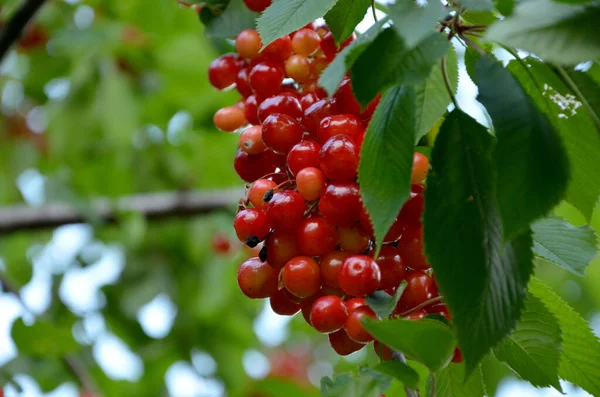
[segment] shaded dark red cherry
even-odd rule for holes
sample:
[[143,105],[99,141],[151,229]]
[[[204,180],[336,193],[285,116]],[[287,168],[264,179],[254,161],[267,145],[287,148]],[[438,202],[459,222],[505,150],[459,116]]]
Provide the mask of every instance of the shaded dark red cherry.
[[329,334],[328,336],[330,344],[333,349],[337,354],[342,356],[346,356],[355,352],[363,348],[366,344],[359,343],[354,341],[350,339],[348,335],[344,329]]
[[324,174],[330,179],[334,181],[352,181],[356,179],[359,160],[357,147],[351,139],[343,135],[337,135],[327,140],[321,149],[320,158],[320,167]]
[[377,340],[375,340],[373,344],[373,348],[378,357],[383,361],[388,361],[392,359],[393,357],[393,350],[387,346],[381,343]]
[[258,103],[255,95],[251,95],[245,99],[245,112],[246,120],[251,124],[256,125],[260,124],[258,117]]
[[297,232],[297,236],[296,240],[300,251],[303,255],[312,256],[322,256],[333,250],[337,242],[337,231],[334,225],[333,225],[323,217],[317,216],[305,219],[301,222]]
[[300,255],[300,251],[296,242],[296,233],[285,233],[278,231],[274,231],[267,239],[265,244],[267,251],[267,259],[270,265],[274,267],[281,268],[291,259]]
[[318,292],[320,288],[320,275],[319,266],[313,258],[305,256],[298,256],[288,261],[285,265],[282,272],[282,282],[287,291],[300,298],[307,298]]
[[381,273],[381,282],[378,289],[385,290],[398,287],[405,275],[406,271],[400,255],[397,249],[391,245],[384,245],[381,249],[379,255],[376,259],[376,261]]
[[406,319],[409,320],[420,320],[426,317],[427,316],[427,312],[423,309],[420,309],[415,311],[403,317]]
[[259,101],[277,94],[280,90],[284,77],[284,73],[281,67],[271,62],[265,61],[267,62],[262,62],[253,67],[249,75],[249,81],[254,93]]
[[267,117],[263,124],[262,139],[266,146],[275,151],[281,153],[288,153],[302,138],[303,134],[303,130],[300,124],[293,118],[284,114],[276,113]]
[[222,90],[234,84],[238,73],[242,65],[236,54],[225,54],[212,61],[209,67],[208,73],[211,84],[217,89]]
[[312,326],[318,331],[322,333],[331,333],[343,328],[348,317],[348,310],[343,300],[337,296],[330,295],[321,297],[314,302],[311,309],[310,318]]
[[262,55],[267,58],[280,62],[284,62],[291,56],[293,52],[291,37],[287,35],[277,39],[265,47],[262,52]]
[[432,305],[425,307],[425,311],[429,314],[436,314],[440,315],[444,317],[450,321],[452,320],[452,318],[448,308],[446,304],[439,302]]
[[318,101],[322,99],[316,92],[312,91],[312,92],[305,93],[301,96],[300,101],[303,111],[303,112],[311,106]]
[[267,298],[277,291],[278,281],[278,271],[265,262],[263,262],[257,257],[249,259],[242,264],[238,272],[237,278],[240,289],[246,296],[252,299],[258,299]]
[[250,183],[268,174],[275,172],[278,167],[283,164],[281,157],[272,151],[268,150],[259,154],[251,155],[238,148],[234,162],[234,167],[239,176],[245,181]]
[[276,292],[270,296],[270,306],[274,312],[280,315],[285,315],[290,316],[296,313],[300,310],[300,304],[291,300],[285,290],[281,289]]
[[303,118],[302,123],[306,130],[314,137],[316,137],[317,133],[320,123],[323,118],[337,113],[337,109],[335,101],[325,99],[321,99],[313,104],[305,110]]
[[349,313],[353,312],[356,309],[360,307],[367,306],[367,304],[364,298],[360,297],[356,298],[352,298],[345,302]]
[[246,6],[246,7],[255,12],[262,12],[271,5],[272,1],[273,0],[243,0]]
[[414,227],[421,225],[421,219],[424,208],[424,199],[423,195],[415,192],[420,190],[422,185],[412,185],[411,197],[407,201],[402,208],[398,216],[398,220],[405,225]]
[[351,254],[346,252],[338,251],[330,251],[330,252],[320,257],[320,261],[321,277],[324,283],[328,286],[334,288],[339,288],[339,280],[338,280],[340,268],[345,261]]
[[321,146],[317,143],[315,141],[307,140],[298,143],[292,147],[287,156],[287,164],[290,171],[293,175],[297,175],[299,171],[305,168],[312,167],[319,168]]
[[322,289],[313,295],[306,298],[300,298],[301,311],[302,315],[304,319],[307,324],[312,326],[310,319],[310,315],[312,308],[312,306],[317,299],[328,294],[324,293]]
[[302,196],[297,192],[289,190],[283,190],[275,193],[271,199],[265,207],[265,212],[272,228],[277,231],[290,232],[295,232],[304,215],[305,206],[305,202]]
[[420,270],[426,270],[431,267],[428,262],[425,256],[423,242],[422,238],[423,238],[422,226],[412,227],[414,226],[410,226],[405,229],[405,231],[398,244],[398,251],[405,265],[413,269]]
[[454,363],[462,363],[464,360],[463,354],[460,348],[456,347],[454,353],[453,357],[451,361]]
[[345,329],[348,337],[356,342],[363,343],[367,343],[375,339],[373,337],[364,327],[362,321],[364,318],[377,319],[375,312],[368,306],[362,306],[354,310],[349,314],[345,325]]
[[355,224],[359,219],[362,208],[362,204],[360,199],[359,188],[358,184],[351,182],[330,182],[327,186],[319,202],[319,209],[322,215],[336,226],[345,227],[349,227]]
[[253,92],[249,82],[249,72],[248,68],[243,68],[237,73],[236,80],[236,88],[241,95],[245,98],[249,97]]
[[258,106],[258,117],[260,122],[264,122],[267,117],[273,114],[278,113],[287,115],[295,119],[301,119],[303,115],[302,107],[299,101],[294,94],[285,92],[286,93],[281,93],[266,99]]
[[371,235],[367,233],[361,229],[357,226],[346,228],[338,228],[338,242],[341,249],[346,252],[355,253],[355,254],[365,252],[369,248],[371,240]]
[[249,237],[254,236],[261,238],[265,237],[269,233],[270,229],[269,223],[265,214],[260,209],[249,208],[251,209],[245,209],[237,213],[233,222],[234,228],[240,241],[245,242]]
[[318,139],[320,143],[324,143],[331,138],[337,135],[344,135],[351,138],[355,143],[363,129],[362,122],[357,116],[350,114],[341,114],[325,117],[321,122],[318,131]]
[[395,313],[398,314],[402,313],[409,309],[411,309],[433,298],[438,296],[437,286],[431,276],[424,272],[416,270],[413,270],[406,273],[405,280],[407,281],[407,285],[396,307]]
[[360,297],[368,295],[378,289],[381,282],[381,272],[375,261],[371,257],[364,255],[353,255],[345,260],[340,269],[338,277],[340,288],[349,295]]

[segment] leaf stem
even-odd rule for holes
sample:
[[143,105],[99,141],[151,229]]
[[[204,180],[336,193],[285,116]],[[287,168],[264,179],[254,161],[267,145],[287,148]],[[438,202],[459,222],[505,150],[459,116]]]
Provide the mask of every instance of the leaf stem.
[[443,300],[443,296],[440,296],[433,298],[426,301],[404,312],[399,315],[400,317],[404,317],[413,313],[414,312],[419,310],[434,303],[439,302]]
[[22,5],[14,14],[12,18],[6,23],[4,28],[0,33],[0,63],[8,51],[12,46],[21,36],[26,26],[45,2],[45,0],[27,0]]
[[385,14],[389,14],[389,10],[388,7],[382,4],[377,3],[375,0],[372,0],[372,8],[376,9],[385,13]]
[[450,83],[446,65],[446,57],[444,56],[441,60],[441,68],[444,81],[446,87],[450,97],[453,103],[457,109],[459,108],[458,103],[455,96],[451,86]]
[[596,113],[582,93],[568,74],[562,67],[556,65],[556,69],[559,73],[564,83],[575,93],[578,98],[584,105],[588,110],[597,127],[600,128],[600,117]]
[[376,7],[376,2],[375,0],[371,0],[371,8],[373,17],[376,23],[377,21],[378,23],[378,18],[376,12],[377,8]]
[[475,50],[482,55],[487,55],[487,52],[474,42],[461,33],[459,36],[466,44]]
[[[392,353],[392,360],[396,360],[402,362],[400,363],[407,364],[406,359],[403,353],[393,350]],[[407,397],[420,397],[419,392],[411,389],[405,385],[404,384],[404,389]]]

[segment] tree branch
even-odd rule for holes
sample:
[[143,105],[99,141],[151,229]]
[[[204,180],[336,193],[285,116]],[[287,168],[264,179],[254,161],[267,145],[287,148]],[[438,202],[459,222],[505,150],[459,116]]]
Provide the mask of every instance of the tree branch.
[[36,13],[42,6],[46,0],[26,0],[13,16],[8,22],[0,33],[0,63],[11,47],[21,36],[26,26]]
[[235,206],[244,195],[243,188],[226,190],[198,192],[190,191],[156,193],[126,196],[114,200],[106,199],[93,200],[89,205],[89,211],[85,211],[85,214],[70,205],[64,204],[50,204],[37,209],[22,205],[0,208],[0,234],[4,234],[27,230],[35,230],[55,227],[67,224],[82,223],[93,219],[105,223],[116,223],[121,212],[137,212],[143,214],[148,219],[157,219],[173,217],[183,217],[206,213],[216,210]]

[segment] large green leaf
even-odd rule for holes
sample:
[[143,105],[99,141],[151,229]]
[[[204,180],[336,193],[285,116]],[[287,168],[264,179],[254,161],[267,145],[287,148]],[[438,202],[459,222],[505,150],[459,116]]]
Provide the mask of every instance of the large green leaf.
[[231,0],[229,4],[222,14],[212,19],[207,23],[205,32],[209,36],[219,38],[232,38],[244,29],[251,29],[255,27],[255,21],[257,14],[248,9],[243,2],[243,0]]
[[400,0],[389,6],[389,14],[394,23],[394,27],[400,37],[403,41],[406,49],[412,49],[431,34],[435,29],[436,24],[444,18],[448,14],[449,10],[440,3],[436,1],[432,1],[425,5],[420,5],[412,0]]
[[443,368],[450,360],[454,351],[455,346],[455,342],[453,334],[450,328],[441,322],[434,320],[425,319],[417,321],[401,319],[376,321],[367,319],[363,321],[366,329],[378,340],[388,346],[407,355],[411,358],[422,363],[433,371]]
[[385,375],[373,371],[367,368],[361,368],[358,373],[344,373],[336,375],[332,378],[324,377],[321,380],[321,393],[322,397],[377,397],[389,387],[389,378]]
[[517,328],[494,349],[495,356],[501,361],[507,364],[522,378],[537,387],[545,387],[552,386],[561,392],[558,376],[558,371],[562,348],[562,342],[560,325],[555,315],[535,296],[529,296],[525,303],[525,307],[521,318],[517,324]]
[[397,360],[391,360],[386,362],[381,363],[374,367],[373,366],[373,370],[388,375],[397,379],[408,386],[409,388],[414,389],[419,386],[419,375],[417,371],[411,367],[404,363]]
[[401,297],[403,292],[407,285],[406,280],[403,280],[396,290],[396,291],[392,297],[387,293],[383,291],[376,291],[370,295],[366,298],[366,302],[373,311],[381,318],[388,318],[392,313]]
[[495,0],[495,3],[496,7],[501,14],[507,17],[508,16],[512,15],[514,8],[516,4],[516,0]]
[[462,6],[468,9],[481,10],[489,10],[493,9],[493,4],[492,0],[460,0],[456,2],[459,3],[461,7]]
[[570,88],[585,107],[594,121],[598,129],[600,129],[600,84],[593,79],[592,75],[584,72],[557,67],[557,70],[566,85]]
[[597,240],[593,229],[587,225],[576,227],[559,217],[554,216],[542,219],[532,225],[533,235],[533,250],[535,255],[541,257],[558,265],[578,275],[583,275],[587,266],[597,256]]
[[509,62],[508,68],[519,81],[521,85],[539,108],[550,120],[561,136],[567,151],[571,168],[571,178],[567,193],[567,200],[581,211],[589,222],[595,205],[600,194],[600,160],[600,136],[591,119],[569,89],[549,67],[541,62],[531,58],[522,60]]
[[341,43],[346,39],[353,34],[356,25],[362,21],[371,4],[371,0],[338,0],[334,7],[325,14],[325,20],[337,43]]
[[428,177],[428,187],[425,192],[424,233],[426,253],[435,272],[437,282],[452,314],[460,346],[465,356],[468,372],[472,371],[487,352],[508,334],[515,326],[520,315],[528,281],[533,269],[530,232],[526,232],[512,241],[504,242],[500,217],[494,202],[495,177],[492,157],[493,138],[481,125],[460,110],[454,110],[446,119],[438,135],[431,159],[432,169]]
[[352,66],[362,52],[367,49],[370,43],[375,40],[382,30],[382,26],[387,22],[387,19],[383,19],[372,26],[355,40],[342,50],[323,72],[319,80],[319,84],[327,91],[329,95],[333,95],[347,72]]
[[303,27],[309,23],[323,16],[336,4],[337,0],[273,0],[273,2],[263,13],[257,20],[257,27],[264,44],[267,45],[277,39]]
[[561,359],[558,374],[560,378],[579,386],[593,395],[600,395],[600,372],[597,365],[600,361],[600,342],[589,327],[588,323],[565,302],[545,285],[534,277],[530,284],[530,292],[541,300],[546,306],[558,319],[562,332],[563,346]]
[[31,355],[38,357],[62,357],[67,354],[78,350],[80,346],[75,340],[72,333],[71,326],[60,326],[39,320],[31,326],[25,325],[22,319],[17,319],[14,323],[11,332],[11,336],[21,354]]
[[[417,122],[415,141],[417,142],[430,131],[433,126],[442,118],[451,102],[451,100],[444,81],[444,77],[442,73],[441,63],[434,65],[428,78],[422,82],[417,84],[415,88],[416,94],[416,124]],[[446,57],[446,69],[453,92],[456,93],[458,85],[458,62],[455,49],[452,45]]]
[[560,202],[565,193],[569,177],[569,166],[568,159],[560,138],[544,114],[539,111],[509,71],[496,61],[489,57],[481,57],[476,64],[476,80],[479,90],[477,98],[486,108],[493,122],[497,140],[494,156],[497,169],[497,185],[496,194],[498,207],[502,220],[505,239],[509,240],[526,230],[533,221],[545,215]]
[[466,378],[465,368],[465,364],[450,364],[449,366],[429,377],[427,384],[427,396],[446,397],[482,397],[486,395],[480,368],[476,370]]
[[415,132],[415,97],[414,88],[407,86],[391,88],[383,97],[369,125],[361,151],[361,159],[358,170],[361,196],[372,221],[375,232],[377,248],[381,247],[381,243],[397,215],[410,194]]
[[550,62],[569,65],[594,59],[600,56],[600,42],[596,30],[597,22],[600,17],[600,8],[598,4],[586,5],[578,5],[562,4],[549,0],[531,0],[520,3],[514,10],[513,15],[492,25],[487,31],[487,38],[507,46],[523,49],[534,53],[543,59]]
[[[354,91],[358,100],[366,106],[377,94],[389,86],[409,83],[413,84],[422,81],[429,75],[434,64],[440,60],[447,52],[449,48],[448,40],[439,33],[433,33],[425,39],[416,47],[412,49],[406,49],[402,41],[393,28],[389,28],[381,33],[358,58],[352,68],[352,77]],[[375,73],[374,65],[378,65]]]

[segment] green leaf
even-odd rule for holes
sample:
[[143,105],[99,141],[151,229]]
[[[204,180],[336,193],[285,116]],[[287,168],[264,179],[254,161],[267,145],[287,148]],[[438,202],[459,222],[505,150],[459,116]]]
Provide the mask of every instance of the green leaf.
[[460,0],[456,2],[458,3],[462,6],[468,9],[479,10],[489,10],[493,9],[494,5],[493,6],[492,0]]
[[[444,80],[440,62],[433,67],[428,78],[422,82],[417,84],[415,88],[416,94],[416,121],[417,125],[416,130],[415,142],[417,142],[430,131],[443,116],[447,110],[448,106],[451,102]],[[455,94],[458,86],[458,61],[454,47],[450,45],[450,50],[446,57],[446,67],[450,84]]]
[[316,397],[320,395],[316,390],[311,387],[304,387],[294,380],[275,378],[270,377],[259,381],[253,388],[259,395],[266,397],[279,397],[283,396],[290,397]]
[[558,64],[570,65],[594,59],[600,56],[600,41],[597,34],[596,23],[600,17],[600,8],[597,4],[587,5],[578,5],[562,4],[549,0],[530,0],[519,4],[514,10],[513,15],[492,25],[488,30],[486,37],[491,40],[510,47],[519,48],[534,53],[546,61]]
[[338,44],[342,42],[352,35],[356,26],[364,19],[365,15],[371,4],[371,0],[338,0],[334,7],[328,11],[324,18],[335,39]]
[[568,159],[560,138],[544,114],[539,111],[509,71],[496,61],[486,56],[479,59],[476,65],[476,80],[479,90],[477,98],[486,108],[493,122],[497,143],[494,154],[497,171],[497,202],[503,225],[505,239],[509,240],[526,230],[533,221],[545,215],[560,202],[565,193],[569,177],[569,166]]
[[471,25],[490,25],[499,19],[494,12],[489,10],[467,10],[460,16]]
[[396,360],[389,360],[391,361],[384,362],[377,365],[373,368],[374,371],[383,373],[399,380],[407,386],[412,389],[418,388],[420,380],[418,372],[406,364]]
[[373,376],[372,372],[361,370],[358,374],[352,373],[344,373],[336,375],[332,378],[324,377],[321,380],[321,393],[322,397],[377,397],[390,386],[386,378],[382,383],[382,378],[378,376]]
[[394,23],[393,27],[403,41],[406,49],[412,49],[429,36],[435,29],[436,24],[443,19],[448,14],[449,10],[440,3],[436,1],[432,1],[427,4],[422,6],[418,4],[413,0],[400,0],[389,6],[389,15]]
[[336,4],[337,0],[273,0],[273,2],[263,13],[257,20],[257,27],[261,37],[265,46],[277,39],[303,27],[315,20],[322,17]]
[[[379,93],[389,86],[410,83],[417,83],[428,77],[434,64],[440,60],[447,52],[450,46],[447,39],[439,33],[433,33],[419,44],[416,48],[407,50],[401,40],[391,27],[381,33],[366,50],[362,52],[352,67],[352,78],[354,91],[357,98],[363,105],[368,104]],[[377,72],[374,73],[373,65],[377,65]]]
[[30,355],[40,357],[61,357],[68,353],[74,352],[80,349],[80,345],[75,340],[71,330],[71,326],[60,326],[39,320],[31,326],[26,326],[21,318],[14,322],[11,332],[11,336],[21,354]]
[[410,194],[415,132],[415,93],[411,86],[392,87],[383,97],[369,125],[361,151],[361,159],[358,171],[361,197],[370,216],[375,232],[377,250],[381,247],[382,241]]
[[476,79],[475,76],[475,70],[477,61],[481,58],[482,55],[471,47],[467,47],[465,50],[464,56],[465,68],[469,76],[474,83]]
[[591,119],[569,89],[549,67],[541,62],[530,58],[509,62],[508,68],[519,81],[521,85],[538,107],[550,120],[561,136],[567,151],[571,168],[571,178],[567,193],[567,201],[579,209],[589,222],[592,212],[600,194],[600,162],[596,160],[600,157],[600,136]]
[[[456,364],[452,363],[429,379],[427,385],[427,395],[439,397],[481,397],[485,396],[485,389],[480,368],[473,372],[466,379],[465,364]],[[436,390],[434,394],[431,393],[432,389]],[[435,388],[432,387],[435,382]]]
[[370,43],[377,38],[379,34],[382,30],[382,26],[388,21],[386,17],[372,26],[349,45],[336,55],[336,57],[323,72],[319,80],[319,85],[325,89],[329,95],[333,95],[337,90],[339,85],[346,74],[347,70],[352,66],[362,52],[367,49]]
[[573,70],[566,70],[559,66],[557,70],[563,81],[574,93],[578,99],[584,105],[590,116],[594,121],[598,129],[600,129],[600,85],[592,78],[590,74]]
[[450,360],[453,354],[455,346],[455,342],[453,334],[450,328],[439,321],[424,319],[417,321],[400,319],[376,321],[367,319],[363,321],[365,327],[377,340],[395,350],[402,352],[412,359],[416,360],[422,363],[431,370],[435,371],[444,367]]
[[496,8],[503,16],[507,17],[511,15],[512,15],[514,8],[516,4],[516,0],[495,0]]
[[407,283],[404,279],[398,287],[393,297],[385,292],[381,291],[377,291],[370,295],[366,298],[366,302],[373,311],[381,318],[388,318],[391,314],[395,308],[405,288],[406,288]]
[[232,38],[245,29],[251,29],[255,27],[255,22],[257,14],[248,9],[242,0],[231,0],[229,4],[222,14],[210,20],[206,25],[205,31],[208,36],[218,38]]
[[542,219],[532,225],[533,235],[533,250],[535,255],[541,257],[558,265],[578,275],[583,276],[586,266],[597,256],[597,240],[593,229],[588,225],[576,227],[559,217],[554,216]]
[[600,342],[589,327],[588,323],[557,295],[539,280],[532,278],[530,285],[530,292],[541,300],[559,321],[562,332],[563,348],[558,374],[560,378],[577,385],[593,395],[600,395],[600,372],[597,365],[600,361]]
[[436,280],[452,314],[460,346],[465,356],[468,372],[472,371],[487,352],[508,334],[515,326],[521,311],[528,281],[533,269],[531,247],[532,243],[530,233],[525,233],[512,241],[504,243],[500,216],[494,202],[495,175],[492,161],[493,137],[476,121],[459,110],[454,110],[446,119],[436,140],[431,159],[432,169],[429,173],[425,195],[424,231],[426,253],[436,275]]
[[517,324],[517,328],[494,349],[494,353],[497,358],[508,365],[523,379],[538,387],[546,387],[551,386],[562,392],[558,377],[558,370],[562,347],[561,329],[556,317],[536,296],[529,296],[525,303],[525,307],[521,318]]

